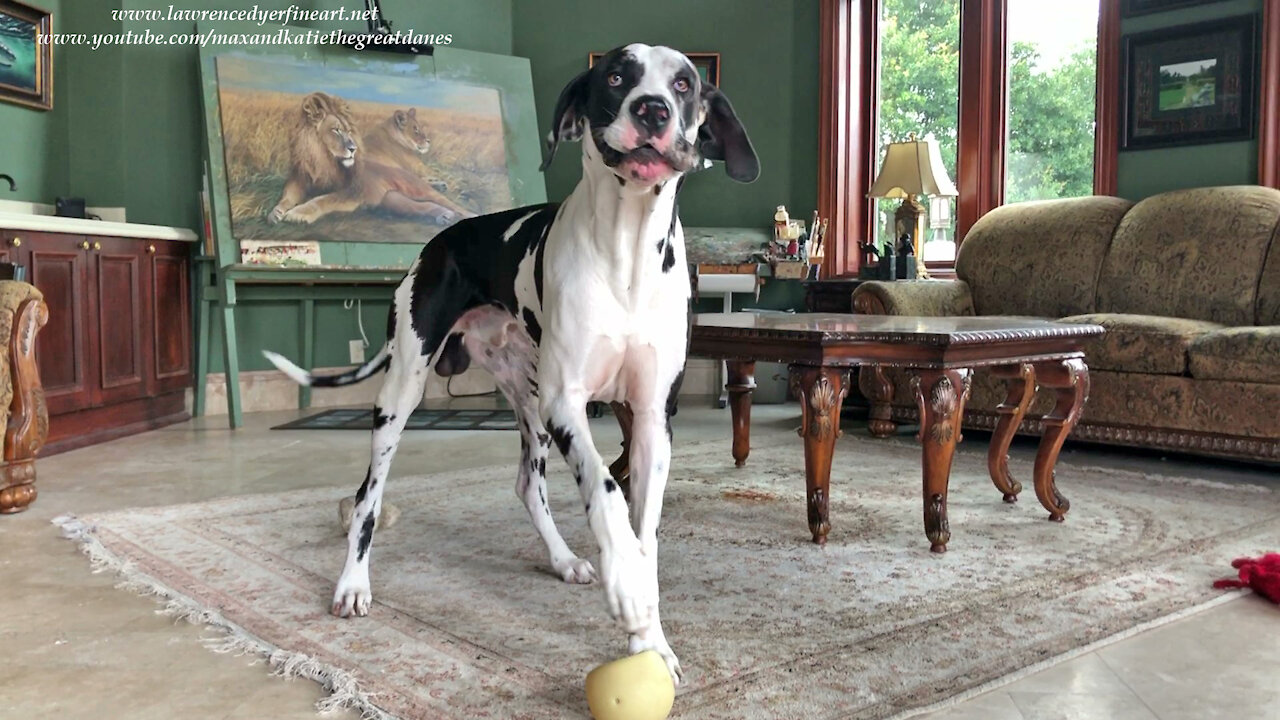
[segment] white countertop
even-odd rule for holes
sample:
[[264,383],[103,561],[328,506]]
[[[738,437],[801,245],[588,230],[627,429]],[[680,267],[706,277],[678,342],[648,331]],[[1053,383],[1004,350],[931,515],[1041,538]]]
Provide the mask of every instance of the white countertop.
[[0,211],[0,230],[19,230],[144,239],[173,241],[196,242],[199,238],[191,229],[133,223],[124,223]]

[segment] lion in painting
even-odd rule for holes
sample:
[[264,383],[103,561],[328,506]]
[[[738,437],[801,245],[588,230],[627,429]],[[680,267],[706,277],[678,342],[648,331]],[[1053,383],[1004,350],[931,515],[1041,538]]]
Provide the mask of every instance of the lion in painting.
[[429,219],[443,226],[475,214],[451,203],[445,205],[435,201],[443,197],[422,178],[401,168],[366,160],[360,150],[349,106],[341,98],[322,92],[314,92],[303,98],[295,126],[290,133],[290,169],[281,198],[268,215],[268,223],[286,222],[309,223],[334,212],[350,212],[363,208],[378,208],[400,215]]

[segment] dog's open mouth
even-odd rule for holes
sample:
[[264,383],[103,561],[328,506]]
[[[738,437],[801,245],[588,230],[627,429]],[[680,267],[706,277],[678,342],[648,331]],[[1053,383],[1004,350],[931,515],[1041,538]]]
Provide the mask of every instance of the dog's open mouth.
[[646,143],[625,154],[618,165],[619,169],[625,170],[632,179],[644,182],[653,182],[664,179],[675,169],[673,163],[662,153]]

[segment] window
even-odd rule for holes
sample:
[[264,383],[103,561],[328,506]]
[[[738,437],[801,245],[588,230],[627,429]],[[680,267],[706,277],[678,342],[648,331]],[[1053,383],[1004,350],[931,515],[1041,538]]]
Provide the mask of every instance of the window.
[[[922,254],[931,266],[951,263],[967,229],[986,212],[1003,203],[1114,192],[1118,94],[1120,0],[1072,0],[1053,4],[1038,0],[821,0],[820,152],[819,209],[838,229],[825,272],[828,277],[856,275],[860,261],[857,245],[868,240],[884,242],[898,201],[868,201],[865,196],[887,143],[906,139],[911,132],[937,140],[947,172],[959,190],[960,198],[930,201]],[[1105,86],[1095,93],[1099,77]]]
[[1099,6],[1097,0],[1046,3],[1041,0],[1006,0],[1008,13],[1006,63],[1008,80],[1006,153],[1004,199],[1006,203],[1091,195],[1094,187],[1094,138]]
[[[879,39],[876,168],[880,168],[887,144],[906,140],[913,133],[921,137],[932,137],[937,141],[948,176],[955,180],[958,135],[960,14],[960,0],[881,0],[878,25]],[[928,210],[922,254],[927,262],[954,260],[954,198],[937,198],[925,204]],[[882,246],[892,236],[893,216],[900,200],[873,200],[875,209],[873,216],[875,244]]]

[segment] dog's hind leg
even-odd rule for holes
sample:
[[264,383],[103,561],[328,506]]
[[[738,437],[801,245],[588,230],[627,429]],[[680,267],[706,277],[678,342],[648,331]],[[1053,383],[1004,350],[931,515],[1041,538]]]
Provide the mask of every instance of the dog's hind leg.
[[565,542],[556,527],[546,500],[546,461],[551,443],[550,435],[544,429],[537,410],[537,398],[527,394],[518,405],[516,399],[509,398],[522,419],[522,460],[516,484],[516,494],[523,502],[537,531],[547,547],[552,568],[565,582],[583,584],[592,582],[595,578],[595,570],[588,560],[577,557]]
[[539,413],[535,375],[537,350],[528,335],[510,313],[493,305],[469,310],[454,327],[454,332],[464,333],[462,341],[468,356],[490,372],[518,417],[522,448],[515,493],[523,502],[535,528],[546,545],[552,568],[565,582],[585,584],[594,581],[595,572],[590,562],[575,555],[557,530],[546,497],[546,461],[552,441],[544,427]]
[[381,511],[381,501],[390,467],[407,419],[422,399],[429,359],[415,354],[413,349],[393,347],[387,374],[374,408],[374,425],[370,465],[364,482],[358,490],[351,526],[348,532],[348,550],[345,565],[335,590],[330,612],[340,617],[363,616],[368,614],[372,601],[369,573],[370,551],[376,519]]

